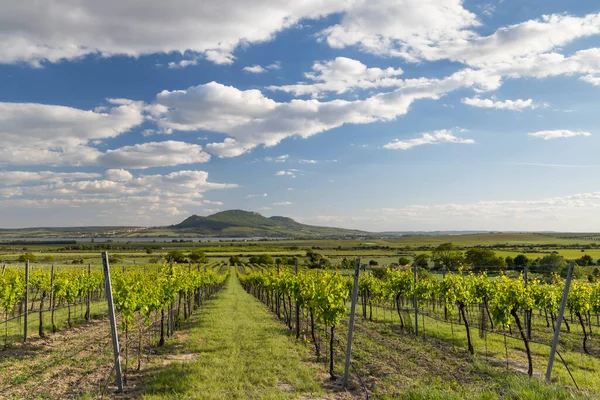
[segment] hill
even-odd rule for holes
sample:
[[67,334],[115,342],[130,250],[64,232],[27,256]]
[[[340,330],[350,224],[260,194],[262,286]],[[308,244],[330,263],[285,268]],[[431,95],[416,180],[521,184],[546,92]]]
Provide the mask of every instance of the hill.
[[182,235],[194,234],[199,235],[229,237],[315,237],[326,238],[331,237],[368,236],[373,234],[368,232],[338,228],[307,225],[299,223],[290,218],[281,216],[265,217],[258,213],[239,210],[231,210],[221,212],[205,217],[193,215],[178,224],[165,228],[176,231]]

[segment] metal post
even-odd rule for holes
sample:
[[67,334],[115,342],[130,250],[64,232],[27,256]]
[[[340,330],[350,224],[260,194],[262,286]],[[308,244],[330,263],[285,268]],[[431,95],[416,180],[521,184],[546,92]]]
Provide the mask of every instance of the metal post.
[[560,331],[570,286],[573,271],[575,262],[571,262],[569,266],[568,272],[563,293],[562,297],[559,311],[556,323],[553,340],[546,373],[545,377],[547,381],[551,381],[551,376],[554,359],[559,338]]
[[360,258],[356,258],[355,265],[354,278],[351,301],[351,305],[348,336],[346,352],[345,371],[344,369],[343,387],[348,388],[349,373],[351,358],[352,343],[354,322],[355,318],[355,312],[358,295],[359,269],[360,271]]
[[24,332],[23,341],[25,342],[27,341],[28,325],[28,314],[29,292],[29,261],[27,260],[25,264],[25,281],[24,312]]
[[115,367],[118,390],[119,393],[123,393],[123,385],[121,365],[116,319],[113,302],[112,289],[108,257],[108,253],[106,251],[102,253],[103,263],[103,267],[105,283],[105,290],[108,303],[109,320],[110,320],[113,349]]
[[413,265],[413,298],[415,317],[415,335],[419,336],[418,335],[418,305],[416,295],[417,273],[417,266],[415,262]]
[[[89,321],[91,318],[90,308],[91,296],[91,292],[88,288],[87,295],[86,313],[85,317],[86,321]],[[88,279],[91,274],[91,264],[88,264]]]
[[[529,341],[531,338],[531,323],[530,319],[529,310],[524,310],[524,321],[526,330],[526,334]],[[523,277],[525,286],[529,285],[528,284],[528,269],[526,264],[524,267],[524,272]]]
[[53,334],[56,330],[55,322],[54,318],[55,314],[54,303],[54,286],[55,268],[53,263],[51,266],[51,271],[50,292],[50,296],[51,318],[52,328]]
[[[300,333],[300,310],[299,305],[297,300],[296,303],[295,311],[296,321],[296,339],[299,339]],[[298,273],[298,261],[299,260],[295,259],[295,274],[297,277]]]

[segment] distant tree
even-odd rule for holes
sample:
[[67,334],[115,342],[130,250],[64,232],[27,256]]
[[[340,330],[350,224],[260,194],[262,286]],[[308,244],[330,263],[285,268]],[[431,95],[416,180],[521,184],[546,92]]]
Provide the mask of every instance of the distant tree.
[[122,261],[123,260],[123,256],[120,254],[109,254],[109,258],[108,259],[110,264],[114,264]]
[[378,261],[377,261],[373,259],[372,258],[369,262],[369,266],[375,266],[379,265]]
[[510,267],[514,265],[514,260],[511,256],[507,256],[505,259],[505,262],[506,266]]
[[566,260],[563,257],[556,253],[552,253],[542,258],[539,263],[540,267],[546,275],[550,275],[553,273],[559,273],[566,268],[567,264]]
[[189,259],[192,263],[202,263],[206,262],[206,258],[205,251],[203,250],[195,250],[191,252],[190,253],[188,257]]
[[31,253],[29,252],[21,254],[18,258],[17,261],[22,262],[29,261],[30,263],[34,263],[37,261],[37,257]]
[[48,255],[41,258],[41,261],[45,263],[53,263],[55,261],[55,257],[51,255]]
[[354,269],[355,267],[355,262],[353,259],[343,258],[341,262],[340,267],[342,269]]
[[516,266],[524,267],[530,264],[530,261],[527,256],[523,254],[519,254],[514,258],[513,263]]
[[438,269],[457,270],[463,264],[464,260],[463,253],[455,246],[451,243],[443,243],[436,247],[433,251],[432,255],[432,259]]
[[231,266],[236,265],[240,263],[241,261],[241,259],[239,255],[232,255],[231,257],[230,255],[229,262]]
[[179,250],[172,250],[167,253],[165,257],[166,261],[170,263],[172,262],[179,263],[183,263],[187,261],[183,252]]
[[153,249],[149,248],[148,247],[145,251],[147,255],[153,254]]
[[[417,267],[423,269],[428,269],[429,267],[430,256],[429,255],[425,253],[421,253],[421,254],[416,255],[413,260]],[[408,264],[403,264],[406,265]]]
[[411,260],[409,258],[402,256],[398,258],[398,264],[401,266],[405,266],[410,264]]
[[257,263],[262,264],[273,264],[273,259],[271,255],[269,254],[261,254],[258,258],[259,262]]
[[589,255],[586,254],[579,258],[580,259],[575,260],[578,265],[581,266],[591,266],[595,265],[594,259]]
[[75,265],[80,264],[84,264],[84,262],[83,258],[80,258],[72,260],[72,264]]
[[472,248],[467,251],[465,255],[465,262],[470,265],[475,269],[493,269],[493,270],[502,268],[506,266],[505,260],[501,257],[496,256],[495,252],[493,250],[489,249]]

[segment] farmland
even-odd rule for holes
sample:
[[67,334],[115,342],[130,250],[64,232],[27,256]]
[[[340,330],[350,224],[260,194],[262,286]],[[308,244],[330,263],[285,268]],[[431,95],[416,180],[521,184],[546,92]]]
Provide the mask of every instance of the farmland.
[[[100,251],[108,251],[113,274],[113,292],[117,311],[126,393],[129,397],[166,398],[175,393],[182,397],[201,398],[243,397],[248,398],[358,398],[368,394],[373,398],[595,398],[600,392],[600,342],[597,336],[600,301],[593,266],[578,267],[562,329],[551,384],[543,380],[564,279],[544,270],[543,258],[552,255],[575,261],[587,255],[596,264],[600,254],[594,235],[496,233],[446,236],[421,236],[387,239],[228,241],[211,242],[165,239],[147,242],[46,243],[2,243],[0,257],[3,263],[3,298],[8,299],[7,282],[12,282],[13,298],[4,301],[4,350],[0,352],[0,369],[4,370],[2,396],[17,398],[26,391],[50,398],[96,396],[117,391],[115,377],[111,370],[111,350]],[[419,273],[418,285],[413,289],[412,272],[399,266],[399,259],[435,255],[439,245],[451,242],[456,253],[469,254],[469,250],[491,250],[497,259],[514,259],[521,254],[529,259],[529,286],[523,286],[522,267],[505,263],[488,271],[489,278],[464,260],[460,271],[441,269],[432,262]],[[341,388],[350,302],[351,266],[355,257],[360,257],[362,263],[350,389]],[[28,342],[23,344],[23,285],[24,259],[31,261]],[[532,331],[524,340],[519,326],[527,309]],[[51,376],[71,383],[65,386],[44,387],[43,379]],[[419,303],[417,333],[412,300],[415,295]],[[520,294],[517,300],[501,300],[503,292]],[[306,295],[301,286],[309,282],[317,293]],[[225,383],[231,374],[238,374],[236,387]],[[74,282],[60,293],[56,282]],[[296,278],[292,265],[297,259],[301,278]],[[51,361],[56,354],[65,360],[59,366]],[[298,303],[299,321],[291,314]],[[521,319],[517,322],[512,313],[513,308]],[[255,346],[268,339],[269,346]],[[39,338],[40,325],[45,334]]]

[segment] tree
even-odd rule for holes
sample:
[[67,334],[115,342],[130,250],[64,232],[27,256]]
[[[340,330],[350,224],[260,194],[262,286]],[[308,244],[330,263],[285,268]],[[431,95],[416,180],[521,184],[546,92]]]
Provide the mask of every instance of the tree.
[[259,263],[260,264],[273,264],[273,259],[271,255],[269,254],[262,254],[258,257]]
[[31,253],[29,252],[21,254],[18,258],[17,261],[22,262],[29,261],[30,263],[34,263],[37,261],[37,257]]
[[371,259],[369,262],[369,266],[375,266],[379,265],[378,261]]
[[165,257],[166,261],[170,263],[172,262],[179,263],[184,263],[186,260],[185,256],[183,252],[179,250],[172,250],[167,253]]
[[566,268],[567,264],[566,260],[561,256],[557,253],[552,253],[542,258],[539,263],[540,267],[546,275],[550,275],[553,273],[558,273],[565,268]]
[[580,258],[574,261],[580,266],[591,266],[595,265],[594,259],[589,255],[585,254],[587,255],[584,255]]
[[[417,267],[424,269],[428,269],[429,265],[430,257],[428,254],[423,253],[415,256],[413,260]],[[408,264],[403,264],[406,265]]]
[[461,266],[464,261],[463,253],[455,246],[451,243],[443,243],[436,247],[433,251],[432,259],[436,267],[440,269],[443,268],[447,270],[457,270]]
[[505,265],[509,267],[514,265],[514,260],[511,256],[507,256],[505,259]]
[[190,252],[189,256],[188,256],[191,262],[196,263],[202,263],[206,262],[206,258],[205,253],[203,250],[195,250],[191,252]]
[[401,266],[405,266],[410,264],[410,259],[406,257],[402,256],[400,258],[399,256],[398,264]]
[[240,263],[241,261],[240,256],[238,255],[232,255],[231,257],[230,255],[229,262],[231,266],[236,265]]
[[481,269],[486,268],[495,269],[499,269],[505,266],[506,264],[504,259],[500,257],[496,256],[495,252],[490,249],[486,249],[472,248],[467,251],[465,257],[465,262],[470,265],[475,269]]
[[530,259],[529,261],[528,257],[523,254],[518,254],[514,259],[513,264],[516,266],[524,267],[530,264]]
[[153,249],[149,248],[148,247],[145,251],[147,255],[148,254],[149,255],[153,253]]

